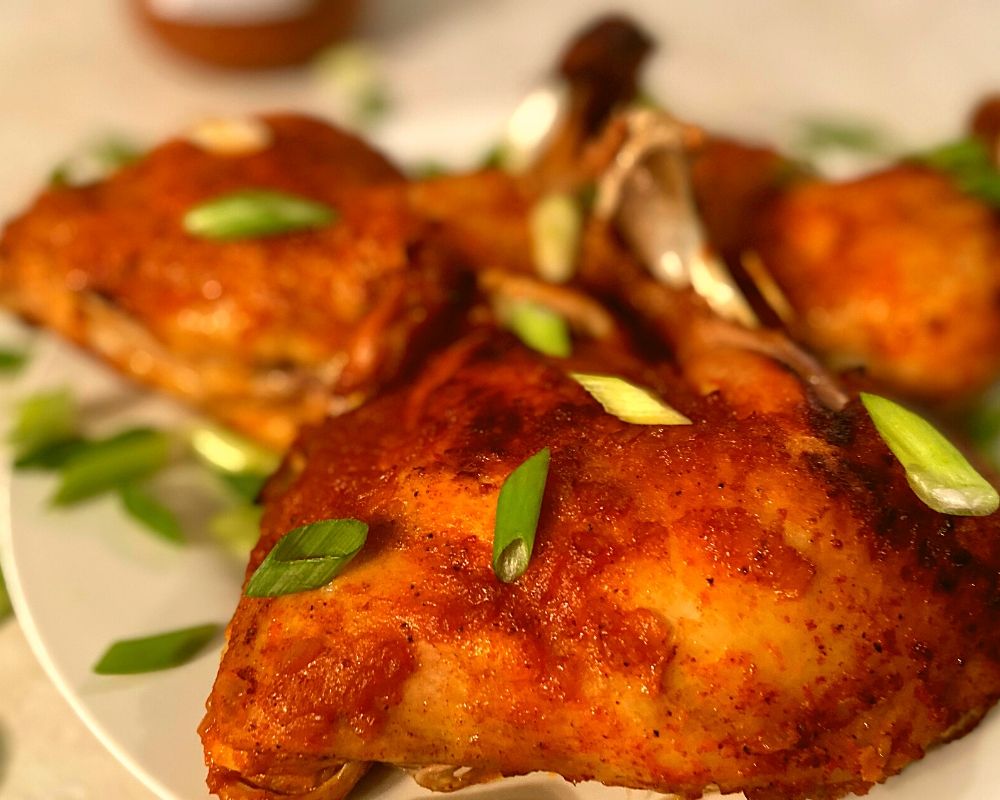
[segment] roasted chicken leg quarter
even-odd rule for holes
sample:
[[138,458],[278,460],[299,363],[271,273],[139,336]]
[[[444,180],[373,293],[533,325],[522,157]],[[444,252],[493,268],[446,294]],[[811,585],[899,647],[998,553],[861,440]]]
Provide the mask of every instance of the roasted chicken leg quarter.
[[[272,598],[241,597],[201,729],[212,791],[224,799],[310,797],[343,762],[380,761],[416,769],[416,778],[438,788],[455,788],[468,780],[541,771],[698,798],[711,785],[758,800],[826,800],[869,789],[940,743],[970,729],[1000,696],[1000,519],[944,516],[923,506],[857,401],[832,412],[791,371],[764,355],[740,348],[706,350],[697,374],[644,364],[616,347],[586,343],[568,360],[548,359],[490,330],[474,332],[436,357],[416,382],[304,433],[265,492],[264,531],[248,565],[251,573],[283,535],[306,522],[353,517],[370,525],[367,544],[345,571],[323,588]],[[516,466],[544,446],[552,453],[533,557],[525,574],[512,584],[500,583],[491,566],[494,511],[500,486]],[[571,370],[612,374],[650,388],[691,420],[690,426],[633,426],[609,414],[567,374]]]
[[[990,385],[1000,374],[1000,224],[995,207],[981,197],[966,192],[952,174],[908,160],[852,180],[832,181],[811,175],[773,151],[714,136],[693,156],[691,177],[712,241],[754,288],[761,290],[788,331],[836,368],[863,367],[875,381],[900,394],[938,405],[961,406]],[[992,153],[996,152],[995,108],[986,103],[976,115],[974,127]]]
[[[83,345],[135,379],[176,394],[267,443],[287,446],[299,424],[355,404],[396,375],[406,355],[415,351],[452,306],[460,282],[453,261],[435,241],[434,232],[408,211],[401,174],[383,157],[361,141],[321,121],[281,114],[260,119],[269,137],[258,151],[236,154],[213,152],[184,137],[167,143],[105,181],[81,187],[53,187],[7,227],[0,242],[0,298],[10,309]],[[185,213],[198,204],[239,190],[278,190],[330,205],[336,219],[322,229],[232,241],[205,240],[191,235],[182,227]]]

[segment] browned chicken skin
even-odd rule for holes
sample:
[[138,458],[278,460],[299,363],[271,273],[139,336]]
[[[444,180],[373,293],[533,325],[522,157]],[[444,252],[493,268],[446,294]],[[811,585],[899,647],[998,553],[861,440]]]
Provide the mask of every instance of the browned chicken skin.
[[[395,375],[415,339],[448,309],[459,280],[454,265],[426,224],[408,211],[403,178],[391,164],[361,141],[315,119],[286,115],[264,118],[274,140],[260,152],[239,156],[214,155],[185,140],[171,141],[104,182],[80,188],[53,188],[41,196],[32,209],[9,225],[0,244],[0,295],[11,308],[91,349],[133,377],[178,394],[257,437],[277,445],[287,445],[299,424],[355,402]],[[317,231],[229,242],[197,240],[181,228],[185,212],[201,201],[246,188],[276,189],[331,204],[339,214],[336,223]]]
[[[863,366],[874,380],[895,392],[937,404],[955,405],[985,389],[1000,373],[1000,222],[994,208],[960,190],[949,176],[928,168],[904,163],[855,180],[837,183],[809,177],[772,151],[717,138],[693,157],[692,180],[712,242],[738,268],[750,273],[755,265],[780,291],[776,310],[792,335],[837,367]],[[753,291],[757,275],[743,274]],[[986,113],[978,125],[987,126]]]
[[[372,527],[361,555],[326,588],[272,599],[241,598],[202,730],[213,789],[223,798],[276,798],[291,774],[303,793],[343,759],[472,767],[478,775],[555,771],[574,781],[589,779],[698,797],[711,784],[759,800],[821,800],[864,790],[975,723],[1000,695],[1000,608],[997,581],[999,519],[945,517],[922,506],[857,402],[838,413],[823,408],[791,373],[763,355],[734,349],[711,368],[714,392],[702,395],[704,377],[644,366],[620,351],[585,344],[567,361],[545,359],[489,332],[457,343],[434,360],[419,381],[304,434],[268,488],[263,534],[248,567],[252,571],[279,538],[294,527],[323,518],[356,517]],[[544,446],[553,453],[534,557],[526,574],[512,585],[500,584],[491,568],[492,525],[499,485],[520,462]],[[571,368],[617,374],[651,387],[694,421],[689,427],[634,426],[608,415],[566,375]]]
[[[347,134],[300,116],[269,117],[274,142],[253,156],[219,156],[175,140],[101,185],[50,191],[8,228],[0,245],[0,295],[15,310],[94,350],[128,374],[174,392],[263,440],[285,445],[300,424],[347,412],[306,430],[267,489],[264,526],[248,575],[286,531],[315,519],[356,516],[372,525],[368,546],[341,577],[321,590],[269,600],[241,598],[202,730],[212,789],[227,800],[340,799],[374,759],[417,769],[418,782],[445,790],[493,776],[538,770],[697,797],[708,786],[745,791],[752,800],[823,800],[866,789],[977,722],[1000,695],[998,520],[945,517],[921,505],[858,404],[778,331],[753,333],[713,317],[698,299],[653,282],[605,221],[587,220],[575,276],[568,290],[535,285],[528,213],[546,190],[580,190],[615,153],[590,141],[635,86],[634,72],[649,42],[620,22],[592,29],[563,65],[575,81],[569,121],[530,174],[514,177],[493,171],[410,184],[383,157]],[[826,354],[863,359],[876,378],[915,395],[946,399],[980,387],[996,371],[993,214],[929,171],[905,166],[854,184],[789,181],[786,161],[770,152],[710,138],[692,163],[695,192],[714,245],[734,261],[754,249],[793,306],[788,330]],[[566,361],[545,359],[484,325],[425,362],[442,328],[467,329],[464,276],[478,271],[483,290],[549,298],[595,337]],[[195,240],[180,227],[184,212],[202,200],[245,187],[283,190],[334,205],[340,220],[318,231],[228,243]],[[551,447],[553,460],[534,560],[517,584],[502,586],[489,567],[493,514],[503,477],[540,447]],[[614,373],[651,387],[693,420],[691,427],[632,427],[607,414],[566,375],[569,368]],[[605,96],[588,60],[616,50],[623,55]]]
[[874,378],[904,394],[940,402],[967,397],[987,387],[1000,372],[1000,227],[995,212],[982,202],[961,192],[947,176],[919,166],[900,166],[854,181],[833,184],[813,181],[793,186],[765,211],[750,244],[786,296],[794,312],[788,324],[794,336],[834,362],[845,366],[864,365]]

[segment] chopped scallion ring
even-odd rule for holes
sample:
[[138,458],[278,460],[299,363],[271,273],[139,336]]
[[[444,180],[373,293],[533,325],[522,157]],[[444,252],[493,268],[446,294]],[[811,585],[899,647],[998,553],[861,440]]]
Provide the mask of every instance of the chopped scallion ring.
[[190,235],[205,239],[228,240],[268,236],[323,227],[336,219],[336,211],[327,205],[300,197],[276,191],[254,189],[235,192],[210,199],[190,209],[183,218],[183,227]]
[[890,400],[873,394],[861,393],[860,398],[881,437],[905,469],[907,481],[921,501],[934,510],[944,514],[979,516],[991,515],[1000,505],[1000,497],[994,487],[973,468],[959,450],[925,419]]
[[255,503],[270,474],[254,472],[238,472],[232,473],[220,471],[219,475],[223,482],[238,498],[247,503]]
[[583,219],[579,202],[570,194],[554,192],[545,196],[535,204],[530,213],[529,220],[534,265],[539,276],[550,283],[563,283],[571,279],[574,273],[583,225]]
[[196,657],[217,634],[223,626],[213,623],[190,627],[143,637],[117,641],[108,648],[93,668],[94,673],[104,675],[119,675],[143,673],[167,669],[182,665]]
[[505,325],[527,346],[545,355],[563,358],[568,357],[572,351],[572,343],[569,327],[564,318],[547,307],[528,301],[518,301],[510,305],[505,314]]
[[915,155],[912,160],[949,175],[961,190],[995,207],[1000,206],[1000,176],[988,148],[980,139],[968,138],[945,144],[926,152]]
[[29,450],[16,458],[13,465],[16,470],[59,470],[72,458],[84,449],[88,445],[88,440],[77,436],[62,440]]
[[191,445],[196,455],[208,465],[227,473],[272,473],[281,461],[278,454],[234,432],[213,426],[200,426],[193,429],[189,436]]
[[57,187],[86,185],[103,179],[124,167],[139,160],[143,154],[142,150],[133,143],[119,136],[112,135],[94,141],[59,164],[50,174],[50,184]]
[[12,607],[6,586],[2,571],[0,571],[0,621],[12,613]]
[[224,510],[211,518],[208,529],[210,535],[236,557],[245,562],[259,537],[262,509],[258,506],[246,504]]
[[867,122],[855,120],[845,120],[812,118],[803,121],[797,149],[807,156],[814,156],[833,151],[847,151],[865,154],[882,155],[892,150],[892,145],[883,131]]
[[570,372],[570,377],[589,393],[608,413],[625,422],[644,425],[691,425],[691,420],[667,404],[648,390],[635,385],[619,377],[579,372]]
[[367,538],[368,524],[355,519],[329,519],[302,526],[291,531],[279,540],[253,574],[247,584],[245,594],[251,597],[272,597],[320,588],[330,582],[361,550]]
[[362,44],[353,42],[345,44],[339,44],[329,48],[318,56],[315,62],[320,79],[333,90],[341,107],[341,115],[354,127],[368,129],[382,120],[391,109],[391,100],[386,83],[382,76],[375,52]]
[[70,392],[65,389],[37,393],[26,398],[18,405],[14,415],[14,424],[9,434],[9,440],[15,446],[19,461],[25,459],[57,443],[75,438],[78,425],[76,404]]
[[145,428],[139,428],[126,431],[106,439],[85,443],[65,464],[61,470],[61,481],[52,503],[62,506],[70,505],[90,498],[98,494],[117,489],[124,483],[146,477],[167,465],[171,454],[171,441],[167,433]]
[[22,369],[27,359],[27,355],[25,351],[8,348],[0,348],[0,373],[13,373]]
[[494,532],[492,561],[494,572],[499,580],[505,583],[512,583],[526,571],[533,549],[550,463],[551,451],[547,446],[522,462],[505,480],[498,497]]
[[134,484],[126,484],[118,491],[124,508],[129,515],[153,533],[172,543],[181,544],[185,541],[180,524],[175,514],[145,490]]

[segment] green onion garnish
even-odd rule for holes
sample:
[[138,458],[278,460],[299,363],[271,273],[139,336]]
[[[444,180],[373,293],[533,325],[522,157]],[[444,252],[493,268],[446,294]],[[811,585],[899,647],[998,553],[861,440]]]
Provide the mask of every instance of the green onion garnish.
[[975,405],[963,415],[963,429],[973,442],[980,454],[989,461],[994,470],[1000,469],[1000,385],[995,384],[976,399]]
[[167,464],[170,458],[171,440],[167,434],[151,429],[142,428],[129,430],[106,439],[89,442],[67,461],[61,471],[61,483],[52,501],[56,505],[69,505],[92,497],[103,492],[116,489],[125,483],[149,476]]
[[992,514],[1000,505],[1000,497],[992,485],[973,468],[959,450],[925,419],[888,399],[862,392],[860,398],[880,435],[905,469],[907,481],[921,501],[934,510],[945,514],[979,516]]
[[252,575],[245,590],[245,595],[253,597],[271,597],[320,588],[328,583],[356,556],[367,540],[368,524],[355,519],[328,519],[296,528],[281,538]]
[[56,443],[76,438],[77,422],[77,411],[75,401],[68,390],[58,390],[41,392],[28,397],[19,404],[14,415],[15,421],[8,437],[16,449],[19,459],[24,459]]
[[141,487],[134,484],[126,484],[118,491],[124,508],[129,515],[159,537],[174,543],[184,543],[184,539],[179,521],[174,513]]
[[121,675],[142,673],[172,668],[187,663],[200,653],[217,634],[222,626],[213,623],[194,626],[149,636],[117,641],[110,646],[93,668],[94,673],[104,675]]
[[864,154],[881,155],[887,153],[893,149],[884,132],[869,123],[850,120],[811,119],[803,122],[796,149],[804,154],[815,155],[834,150],[850,151]]
[[198,457],[210,466],[227,473],[258,473],[269,474],[276,469],[280,461],[278,454],[240,435],[228,430],[212,426],[200,426],[190,431],[190,441],[192,448]]
[[572,351],[572,343],[569,328],[563,317],[545,306],[528,301],[519,301],[511,304],[505,313],[505,324],[524,344],[545,355],[556,357],[568,357]]
[[183,217],[183,227],[188,233],[199,238],[218,240],[228,240],[268,236],[322,227],[335,220],[336,212],[327,205],[292,195],[270,190],[244,190],[225,195],[208,200],[192,208]]
[[968,138],[944,145],[914,156],[913,160],[949,175],[961,190],[991,205],[1000,207],[1000,175],[985,144],[978,139]]
[[240,472],[236,473],[218,472],[219,477],[240,500],[251,504],[255,503],[270,474],[251,472]]
[[45,470],[59,470],[71,459],[88,446],[89,440],[77,436],[32,449],[16,458],[13,465],[15,469],[24,470],[30,469]]
[[635,385],[619,377],[588,373],[570,372],[570,377],[578,383],[610,414],[625,422],[644,425],[690,425],[691,420],[664,402],[650,391]]
[[429,159],[413,165],[409,168],[408,173],[412,180],[417,181],[424,181],[431,180],[442,177],[448,174],[449,170],[445,164],[437,160]]
[[133,143],[119,136],[111,135],[91,143],[69,157],[52,170],[49,183],[54,186],[79,186],[95,182],[104,178],[142,157],[142,150]]
[[27,359],[27,355],[24,351],[7,348],[0,348],[0,373],[13,373],[22,369]]
[[6,587],[5,580],[3,576],[2,570],[0,570],[0,621],[12,613],[12,607]]
[[210,519],[208,529],[210,535],[236,557],[245,561],[253,547],[259,539],[262,510],[258,505],[239,505],[220,512]]
[[522,462],[505,480],[498,496],[493,544],[493,569],[499,580],[505,583],[513,582],[526,571],[532,554],[540,511],[548,474],[551,452],[547,446]]
[[347,118],[347,122],[356,127],[367,129],[379,122],[389,113],[392,104],[387,85],[381,75],[376,55],[371,49],[356,42],[350,42],[329,47],[316,58],[315,65],[321,80],[335,92],[340,102],[342,115]]
[[564,193],[554,192],[545,196],[535,204],[530,213],[529,220],[534,264],[538,274],[543,280],[553,283],[564,283],[573,277],[582,231],[583,221],[580,205],[574,196]]
[[497,143],[487,149],[478,160],[478,169],[483,170],[504,170],[508,161],[506,149],[503,143]]

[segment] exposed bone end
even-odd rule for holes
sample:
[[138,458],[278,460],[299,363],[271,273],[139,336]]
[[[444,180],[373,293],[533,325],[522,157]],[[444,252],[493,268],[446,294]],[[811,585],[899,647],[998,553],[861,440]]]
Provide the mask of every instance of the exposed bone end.
[[543,282],[528,276],[518,275],[500,269],[484,271],[478,275],[479,287],[490,299],[497,317],[503,319],[505,315],[505,309],[511,303],[521,301],[533,302],[546,307],[563,316],[574,330],[595,339],[608,340],[618,335],[618,328],[613,318],[598,301],[572,288]]
[[706,301],[715,313],[749,328],[758,327],[759,321],[724,263],[713,254],[707,244],[693,198],[687,164],[687,151],[697,138],[691,130],[666,113],[649,109],[629,111],[623,118],[627,133],[613,161],[600,180],[596,209],[597,216],[614,222],[631,248],[657,280],[676,290],[691,288]]

